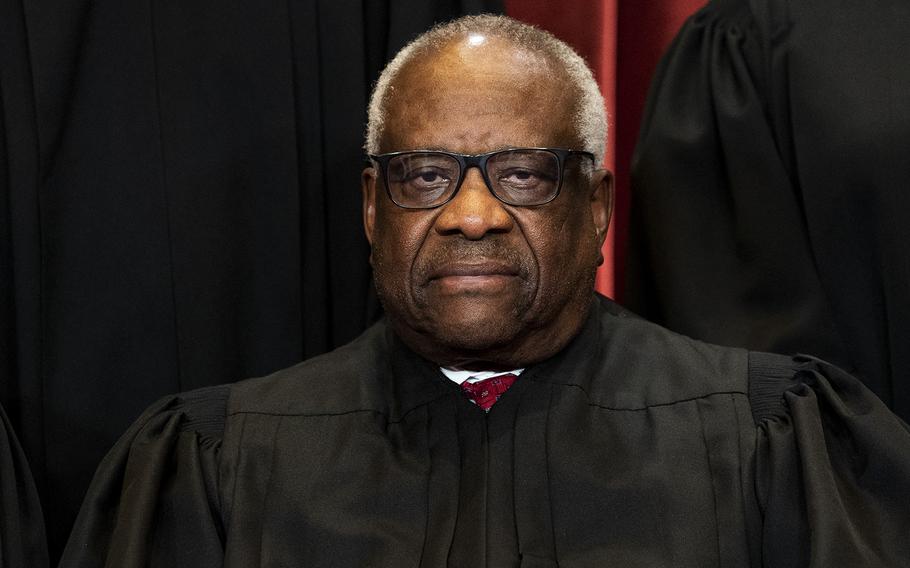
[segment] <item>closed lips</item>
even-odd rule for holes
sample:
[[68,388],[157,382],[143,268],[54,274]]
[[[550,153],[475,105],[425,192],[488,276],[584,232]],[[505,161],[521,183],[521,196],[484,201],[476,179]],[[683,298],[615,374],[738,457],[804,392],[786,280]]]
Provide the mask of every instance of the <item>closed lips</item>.
[[518,270],[508,265],[496,262],[486,262],[475,264],[453,264],[445,265],[434,270],[430,274],[429,281],[449,277],[495,276],[514,276],[518,274]]

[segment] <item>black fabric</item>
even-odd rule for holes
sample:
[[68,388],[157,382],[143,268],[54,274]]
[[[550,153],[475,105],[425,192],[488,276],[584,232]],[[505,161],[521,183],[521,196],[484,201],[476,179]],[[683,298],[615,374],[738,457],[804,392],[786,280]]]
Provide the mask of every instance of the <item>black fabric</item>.
[[43,517],[36,489],[23,452],[12,430],[5,412],[0,406],[0,568],[48,568],[48,558]]
[[351,340],[377,317],[360,219],[359,175],[363,166],[361,145],[369,87],[390,55],[434,22],[469,12],[501,10],[499,0],[238,2],[216,3],[197,0],[147,3],[0,0],[0,375],[0,395],[30,459],[45,506],[52,550],[59,552],[94,468],[125,427],[152,401],[165,394],[267,373]]
[[[578,566],[669,567],[753,566],[758,567],[904,566],[910,555],[910,507],[904,497],[910,489],[910,430],[875,397],[845,372],[815,359],[776,356],[708,345],[674,334],[628,314],[601,298],[579,337],[555,358],[526,370],[487,414],[475,406],[433,365],[408,351],[381,322],[346,347],[272,375],[231,385],[225,409],[225,388],[167,398],[150,408],[116,446],[97,473],[62,561],[63,568],[107,566],[333,566],[574,567]],[[222,436],[211,425],[223,420]]]
[[910,52],[910,4],[903,0],[860,3],[843,0],[715,0],[688,20],[660,65],[652,85],[633,165],[632,226],[626,299],[631,309],[668,328],[712,342],[778,352],[814,353],[855,373],[904,419],[910,419],[910,227],[910,159],[910,67],[899,54]]

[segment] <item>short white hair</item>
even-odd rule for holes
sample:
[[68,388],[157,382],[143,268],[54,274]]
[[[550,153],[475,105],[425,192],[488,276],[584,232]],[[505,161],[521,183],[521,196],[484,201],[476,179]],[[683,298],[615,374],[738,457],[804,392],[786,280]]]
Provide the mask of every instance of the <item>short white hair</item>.
[[591,70],[583,58],[568,45],[551,34],[538,28],[501,15],[484,14],[467,16],[436,26],[416,38],[398,52],[382,72],[373,89],[368,109],[368,120],[365,139],[365,148],[368,154],[379,153],[379,145],[386,123],[385,102],[389,88],[402,68],[416,57],[439,49],[457,39],[477,33],[503,39],[516,46],[542,55],[562,69],[577,92],[576,106],[573,118],[576,132],[584,147],[580,149],[593,153],[598,164],[604,159],[606,147],[607,121],[604,100]]

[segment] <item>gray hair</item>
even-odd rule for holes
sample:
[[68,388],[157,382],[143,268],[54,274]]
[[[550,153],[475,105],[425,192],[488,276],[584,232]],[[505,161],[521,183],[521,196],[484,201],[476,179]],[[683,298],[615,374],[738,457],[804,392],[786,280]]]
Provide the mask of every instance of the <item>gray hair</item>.
[[505,16],[484,14],[467,16],[435,26],[412,41],[401,50],[384,69],[374,87],[369,103],[365,145],[366,152],[373,155],[379,151],[379,142],[386,124],[385,100],[390,86],[402,68],[415,57],[440,48],[458,38],[475,33],[480,33],[506,40],[514,45],[543,55],[561,67],[578,93],[578,100],[573,118],[575,129],[583,144],[583,150],[593,153],[598,164],[604,159],[606,146],[607,120],[603,98],[592,72],[582,57],[565,43],[544,30],[520,22]]

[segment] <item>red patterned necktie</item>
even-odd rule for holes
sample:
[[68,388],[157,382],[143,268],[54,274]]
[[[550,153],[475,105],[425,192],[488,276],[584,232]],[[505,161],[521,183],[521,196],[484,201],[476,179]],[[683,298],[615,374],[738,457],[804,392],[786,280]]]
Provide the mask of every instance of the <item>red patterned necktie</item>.
[[471,400],[484,410],[489,410],[502,394],[506,392],[511,385],[515,382],[517,376],[513,374],[505,374],[472,383],[466,381],[461,384],[462,389],[470,400]]

